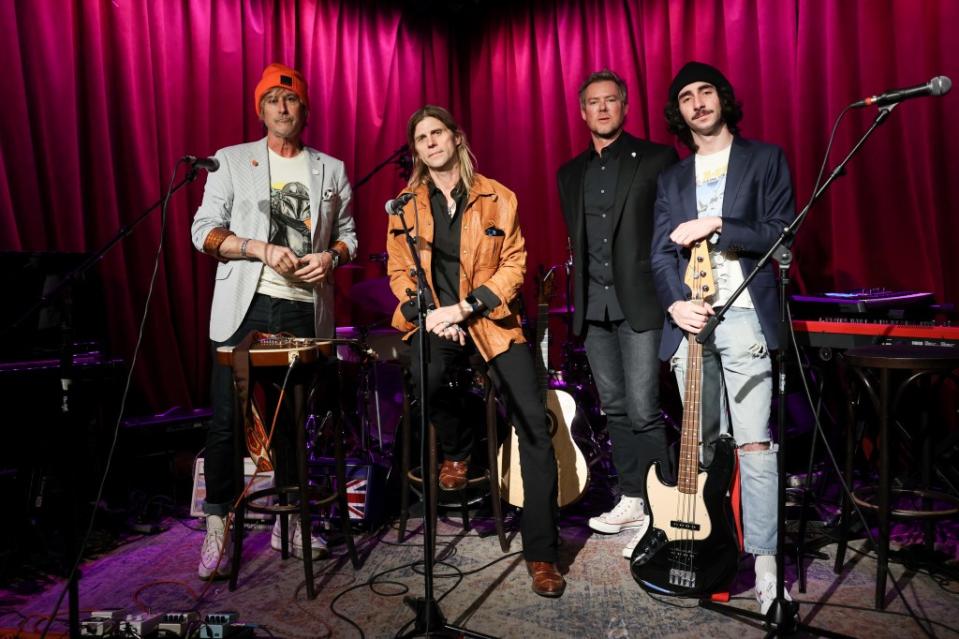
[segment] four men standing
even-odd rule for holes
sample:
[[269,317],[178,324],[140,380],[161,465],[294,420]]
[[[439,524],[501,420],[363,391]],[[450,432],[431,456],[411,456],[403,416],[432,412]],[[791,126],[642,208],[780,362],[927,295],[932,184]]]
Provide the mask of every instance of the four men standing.
[[[685,65],[671,84],[666,112],[668,127],[694,154],[680,162],[674,148],[635,138],[623,130],[628,108],[626,84],[612,71],[593,72],[579,88],[580,110],[592,138],[587,149],[558,170],[559,193],[575,260],[573,332],[582,335],[611,436],[621,498],[613,509],[590,519],[590,527],[605,534],[640,528],[622,553],[629,558],[647,523],[644,502],[646,470],[655,459],[672,466],[659,401],[659,358],[669,360],[683,388],[686,336],[698,333],[795,213],[789,174],[781,149],[736,137],[742,113],[727,79],[712,66],[696,62]],[[406,134],[414,165],[402,214],[414,234],[433,302],[423,327],[417,326],[413,261],[398,218],[390,218],[387,240],[389,281],[398,301],[392,324],[413,342],[413,380],[419,381],[418,341],[428,334],[430,361],[426,390],[444,455],[439,478],[441,490],[463,489],[469,468],[473,433],[460,422],[458,403],[445,379],[450,365],[475,352],[487,362],[517,426],[526,502],[522,519],[524,554],[535,593],[551,597],[562,595],[566,583],[557,569],[556,462],[531,356],[514,306],[526,273],[526,251],[512,191],[475,171],[466,136],[448,110],[428,104],[411,115]],[[219,150],[220,171],[211,174],[193,226],[194,245],[219,260],[210,331],[213,346],[236,344],[250,329],[307,336],[333,335],[331,269],[355,256],[356,238],[350,208],[350,188],[341,162],[301,144],[308,109],[306,82],[295,70],[277,64],[269,65],[255,91],[255,107],[268,132],[265,140]],[[725,389],[733,432],[740,446],[746,551],[756,555],[757,599],[764,613],[775,593],[776,460],[767,425],[771,398],[770,349],[776,349],[774,276],[767,270],[734,303],[705,348]],[[236,494],[232,382],[229,368],[215,366],[213,375],[214,421],[207,445],[208,529],[198,574],[206,578],[224,574],[223,523]],[[692,243],[709,242],[711,263],[719,289],[711,307],[691,305],[682,278]]]

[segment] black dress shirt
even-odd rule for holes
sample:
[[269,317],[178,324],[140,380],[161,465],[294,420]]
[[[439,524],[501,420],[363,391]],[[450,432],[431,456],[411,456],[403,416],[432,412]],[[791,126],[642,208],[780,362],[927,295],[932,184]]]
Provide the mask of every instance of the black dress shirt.
[[620,135],[614,142],[598,153],[591,147],[584,178],[584,196],[585,230],[587,249],[586,267],[588,282],[586,312],[585,319],[592,321],[619,321],[625,317],[618,301],[613,280],[611,243],[613,235],[612,219],[620,160],[623,147],[624,136]]
[[[434,232],[432,247],[432,273],[434,292],[438,306],[447,306],[459,303],[460,255],[462,221],[468,201],[468,193],[461,182],[451,191],[456,208],[451,215],[445,194],[431,182],[428,186]],[[500,299],[488,288],[481,285],[472,291],[473,295],[485,305],[484,315],[501,303]],[[409,321],[414,323],[418,320],[415,300],[402,305],[403,316]]]

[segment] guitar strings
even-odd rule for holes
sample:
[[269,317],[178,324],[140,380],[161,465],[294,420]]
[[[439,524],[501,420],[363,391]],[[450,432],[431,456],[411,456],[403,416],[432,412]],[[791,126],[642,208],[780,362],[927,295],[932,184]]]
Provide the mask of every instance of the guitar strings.
[[[681,470],[685,469],[686,474],[678,483],[681,489],[680,506],[682,517],[677,517],[678,521],[682,522],[679,564],[681,571],[677,576],[680,584],[686,587],[694,587],[694,552],[696,536],[697,506],[699,463],[699,447],[702,405],[701,396],[702,372],[702,347],[691,335],[688,337],[685,415],[689,421],[684,424],[681,449]],[[693,269],[692,278],[692,300],[700,302],[704,301],[703,289],[700,280],[705,273],[695,266],[697,255],[701,247],[697,244],[690,258],[690,265]],[[695,430],[691,426],[695,415]]]

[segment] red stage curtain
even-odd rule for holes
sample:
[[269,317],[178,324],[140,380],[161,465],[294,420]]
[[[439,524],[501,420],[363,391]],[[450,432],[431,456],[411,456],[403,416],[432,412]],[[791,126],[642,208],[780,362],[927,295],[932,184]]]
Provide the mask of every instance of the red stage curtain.
[[[465,25],[422,14],[422,3],[236,0],[0,2],[0,59],[7,62],[0,107],[0,250],[94,250],[159,196],[177,156],[204,154],[263,134],[253,110],[252,90],[264,65],[277,60],[302,68],[310,84],[312,107],[306,142],[344,160],[355,182],[403,143],[406,117],[425,101],[450,105],[468,132],[482,171],[517,191],[533,267],[563,261],[567,249],[554,178],[557,167],[588,144],[575,91],[588,72],[607,65],[623,75],[630,87],[629,131],[669,144],[661,112],[671,76],[690,58],[712,63],[725,70],[745,108],[742,134],[782,145],[791,163],[799,206],[808,198],[834,117],[848,102],[889,88],[919,84],[940,73],[959,80],[959,39],[949,36],[959,22],[959,4],[948,0],[806,0],[581,1],[516,3],[509,9],[491,8]],[[956,237],[959,161],[943,142],[959,138],[959,123],[946,113],[959,97],[959,89],[948,96],[910,101],[900,106],[811,215],[798,240],[796,278],[807,291],[869,286],[933,290],[945,302],[959,299],[959,277],[947,260]],[[207,329],[213,262],[192,250],[188,229],[203,189],[197,183],[173,198],[160,275],[137,384],[150,407],[205,403],[209,361]],[[129,357],[159,232],[159,216],[152,216],[102,264],[114,352]],[[394,167],[388,167],[355,194],[362,256],[383,250],[383,202],[403,185]],[[868,125],[876,109],[862,109],[849,116],[838,132],[832,165]],[[347,322],[353,314],[345,299],[337,317]]]

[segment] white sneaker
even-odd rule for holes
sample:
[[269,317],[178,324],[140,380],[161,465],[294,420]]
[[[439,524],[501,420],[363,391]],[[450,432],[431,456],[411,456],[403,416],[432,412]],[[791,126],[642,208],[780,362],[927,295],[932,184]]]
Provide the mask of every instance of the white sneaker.
[[232,536],[225,545],[224,540],[227,535],[225,527],[225,518],[214,515],[207,515],[206,520],[207,531],[202,545],[200,562],[198,566],[198,576],[203,580],[223,578],[228,578],[231,572],[232,552]]
[[610,511],[589,519],[588,524],[590,528],[598,532],[612,534],[618,533],[624,529],[641,527],[645,521],[644,510],[644,500],[640,497],[631,497],[623,496],[615,507]]
[[[755,596],[762,615],[766,614],[774,601],[776,597],[777,581],[776,575],[771,573],[765,573],[761,579],[757,579],[755,586]],[[791,602],[792,600],[787,589],[784,588],[784,599]]]
[[[295,557],[299,558],[303,558],[303,546],[302,533],[299,516],[290,516],[289,527],[290,542],[289,546],[291,554]],[[311,532],[311,553],[314,560],[320,559],[326,557],[328,553],[327,545],[324,539],[318,534]],[[271,537],[271,548],[280,552],[282,541],[281,526],[279,517],[278,516],[273,527]]]
[[636,533],[632,536],[630,542],[623,548],[622,556],[631,560],[633,552],[640,541],[645,535],[649,527],[649,518],[644,516],[642,521],[643,521]]

